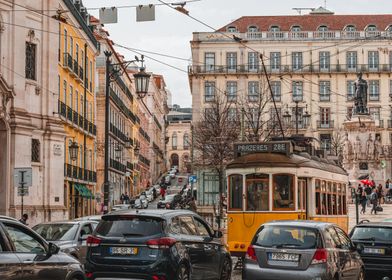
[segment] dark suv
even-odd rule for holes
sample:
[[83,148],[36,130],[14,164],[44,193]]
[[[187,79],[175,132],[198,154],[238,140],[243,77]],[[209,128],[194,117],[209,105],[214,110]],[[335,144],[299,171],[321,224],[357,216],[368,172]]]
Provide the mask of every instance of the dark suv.
[[81,264],[72,257],[64,253],[59,252],[59,247],[51,243],[48,243],[36,233],[15,219],[3,216],[0,216],[0,279],[15,280],[84,280],[84,273]]
[[200,216],[190,211],[182,210],[127,210],[116,212],[103,216],[93,235],[88,238],[87,243],[88,249],[85,268],[87,279],[151,279],[155,280],[214,279],[226,280],[230,279],[231,269],[231,256],[221,241],[222,233],[217,231],[214,232]]

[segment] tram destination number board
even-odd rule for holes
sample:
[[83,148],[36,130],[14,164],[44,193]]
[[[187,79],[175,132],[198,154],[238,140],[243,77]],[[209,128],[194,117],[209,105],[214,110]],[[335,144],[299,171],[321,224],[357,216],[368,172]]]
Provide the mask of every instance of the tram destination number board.
[[257,153],[282,153],[288,155],[292,152],[292,147],[290,142],[268,142],[264,143],[243,143],[235,144],[235,154],[237,157],[248,154]]

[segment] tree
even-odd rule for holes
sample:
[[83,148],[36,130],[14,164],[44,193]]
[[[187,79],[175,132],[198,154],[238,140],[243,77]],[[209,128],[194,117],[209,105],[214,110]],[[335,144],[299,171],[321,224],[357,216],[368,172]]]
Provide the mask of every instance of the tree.
[[341,164],[343,160],[343,150],[345,138],[345,136],[343,132],[339,130],[334,132],[331,138],[331,154],[332,156],[336,156],[338,160],[338,163]]
[[234,103],[228,101],[228,96],[222,94],[215,94],[211,102],[208,102],[208,107],[204,109],[198,122],[194,123],[193,132],[193,147],[195,151],[194,159],[195,165],[209,168],[215,171],[218,175],[219,187],[219,206],[220,211],[219,220],[219,227],[222,216],[222,196],[224,188],[224,173],[226,165],[234,158],[234,154],[233,143],[237,141],[239,137],[239,130],[240,124],[238,116],[238,111]]

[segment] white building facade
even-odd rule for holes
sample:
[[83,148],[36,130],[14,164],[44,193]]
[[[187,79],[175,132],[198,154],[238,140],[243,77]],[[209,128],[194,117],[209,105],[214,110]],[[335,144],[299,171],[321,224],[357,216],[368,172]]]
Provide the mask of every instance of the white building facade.
[[[320,8],[308,15],[296,16],[265,16],[241,17],[216,32],[195,32],[191,43],[193,64],[189,69],[193,106],[193,121],[198,122],[201,114],[215,95],[225,92],[234,105],[239,98],[245,98],[249,104],[257,101],[260,95],[266,94],[270,95],[269,91],[264,90],[266,80],[259,54],[263,55],[267,73],[270,79],[272,90],[280,117],[291,115],[291,121],[283,124],[286,136],[295,133],[295,118],[294,109],[297,102],[299,108],[297,121],[298,125],[298,134],[314,137],[319,140],[320,146],[330,154],[332,140],[338,134],[344,134],[343,123],[351,118],[354,93],[354,84],[358,72],[363,72],[363,77],[368,83],[368,107],[377,127],[376,135],[380,137],[383,145],[390,146],[392,139],[392,48],[390,44],[392,37],[392,15],[336,15],[329,11]],[[267,134],[272,129],[278,130],[276,114],[272,100],[265,108],[266,113],[263,128]],[[391,160],[386,163],[384,178],[374,178],[378,184],[392,176]],[[306,111],[310,114],[309,123],[305,122],[303,117]]]
[[19,196],[13,174],[15,168],[32,168],[32,184],[28,189],[28,193],[24,198],[24,213],[29,214],[29,225],[44,221],[67,218],[67,210],[64,204],[64,130],[57,113],[58,86],[57,78],[58,44],[58,24],[54,19],[33,11],[52,11],[57,9],[56,1],[46,0],[42,1],[18,1],[18,5],[26,7],[25,11],[19,6],[13,4],[8,1],[0,1],[0,143],[0,214],[21,218],[21,196]]

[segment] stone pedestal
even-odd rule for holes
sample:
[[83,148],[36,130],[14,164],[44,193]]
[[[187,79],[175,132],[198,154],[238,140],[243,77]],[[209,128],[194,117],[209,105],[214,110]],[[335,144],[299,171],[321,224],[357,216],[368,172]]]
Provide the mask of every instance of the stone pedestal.
[[377,136],[376,140],[376,127],[375,122],[367,113],[362,115],[354,115],[350,121],[345,121],[343,124],[346,135],[345,137],[343,149],[343,166],[348,173],[350,182],[355,183],[360,176],[369,174],[369,180],[374,180],[378,184],[384,184],[385,180],[385,169],[382,168],[381,162],[384,156],[381,141]]

